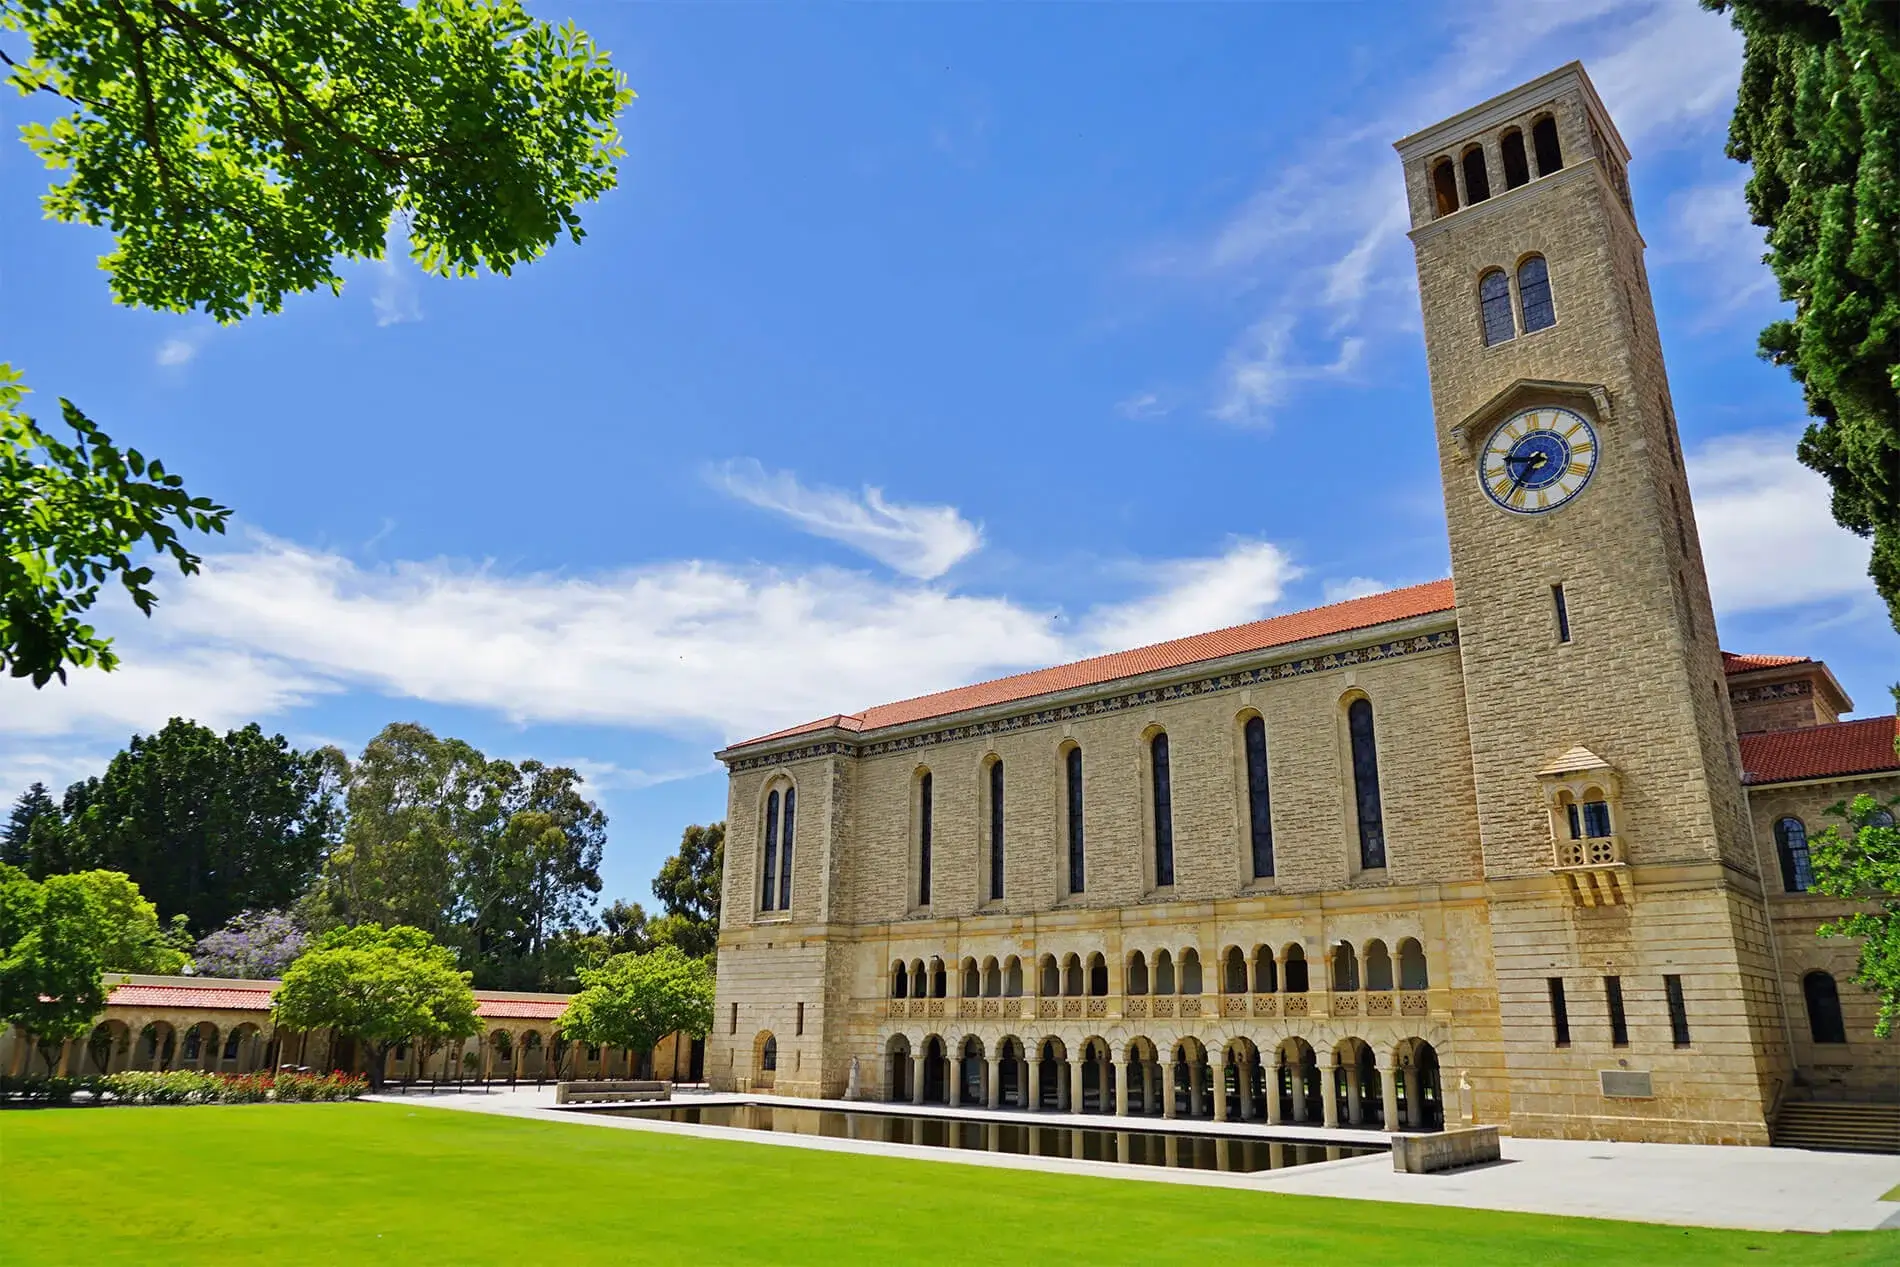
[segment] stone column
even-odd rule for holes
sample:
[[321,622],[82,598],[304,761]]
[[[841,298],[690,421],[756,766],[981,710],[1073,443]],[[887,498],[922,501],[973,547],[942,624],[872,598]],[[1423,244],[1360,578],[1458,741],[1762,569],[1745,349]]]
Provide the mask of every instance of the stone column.
[[1289,1064],[1289,1073],[1292,1090],[1292,1101],[1293,1119],[1295,1123],[1303,1124],[1309,1121],[1309,1104],[1305,1079],[1306,1067],[1303,1062]]
[[1417,1067],[1408,1065],[1403,1071],[1407,1107],[1406,1112],[1406,1126],[1410,1129],[1424,1129],[1424,1108],[1420,1091],[1420,1080]]
[[1085,1113],[1085,1100],[1083,1074],[1085,1061],[1080,1058],[1069,1061],[1069,1078],[1068,1111],[1077,1114]]
[[1346,1095],[1348,1124],[1354,1126],[1362,1126],[1364,1122],[1364,1106],[1362,1102],[1362,1093],[1360,1067],[1356,1061],[1346,1067]]
[[1128,1116],[1127,1081],[1127,1064],[1119,1065],[1111,1061],[1106,1066],[1107,1072],[1112,1088],[1112,1112],[1118,1116]]
[[1271,1062],[1265,1067],[1266,1115],[1268,1125],[1277,1126],[1282,1122],[1281,1077],[1282,1063],[1280,1053],[1276,1051]]
[[1202,1063],[1197,1059],[1188,1065],[1188,1116],[1192,1118],[1203,1116],[1205,1112],[1205,1080]]
[[1175,1088],[1175,1067],[1172,1057],[1166,1064],[1161,1066],[1160,1072],[1162,1116],[1168,1120],[1177,1116]]
[[1024,1061],[1028,1072],[1028,1099],[1025,1108],[1031,1111],[1039,1111],[1041,1098],[1042,1061]]
[[1157,1111],[1157,1084],[1158,1080],[1155,1062],[1143,1060],[1138,1063],[1143,1082],[1143,1114],[1152,1117]]
[[76,1039],[68,1038],[62,1042],[60,1056],[57,1067],[56,1076],[64,1078],[70,1076],[72,1060],[76,1045]]
[[1251,1121],[1254,1116],[1252,1082],[1253,1060],[1250,1058],[1236,1065],[1240,1121]]
[[1386,1066],[1379,1069],[1382,1090],[1383,1128],[1390,1133],[1402,1129],[1398,1120],[1397,1097],[1397,1084],[1398,1072],[1394,1067]]
[[1001,1083],[1001,1066],[997,1059],[990,1057],[984,1060],[985,1100],[988,1108],[995,1111],[1000,1105]]
[[913,1083],[912,1092],[912,1105],[922,1105],[924,1101],[926,1058],[922,1053],[911,1056],[912,1079]]
[[1336,1065],[1328,1064],[1321,1067],[1322,1109],[1323,1125],[1329,1128],[1338,1127],[1337,1108],[1337,1088],[1338,1070]]
[[1227,1118],[1228,1099],[1226,1083],[1226,1066],[1224,1060],[1211,1066],[1213,1086],[1213,1119],[1218,1122],[1225,1122]]

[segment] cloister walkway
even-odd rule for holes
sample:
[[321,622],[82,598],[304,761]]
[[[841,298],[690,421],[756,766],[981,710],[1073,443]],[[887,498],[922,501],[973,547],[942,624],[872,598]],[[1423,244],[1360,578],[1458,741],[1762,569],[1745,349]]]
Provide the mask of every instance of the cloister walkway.
[[[983,1151],[962,1151],[830,1137],[752,1132],[554,1108],[552,1088],[410,1098],[410,1106],[473,1111],[618,1129],[657,1131],[726,1141],[741,1138],[767,1146],[795,1147],[1152,1182],[1710,1227],[1819,1232],[1900,1227],[1900,1204],[1880,1199],[1900,1182],[1900,1165],[1893,1157],[1760,1148],[1504,1138],[1503,1162],[1447,1175],[1395,1175],[1387,1153],[1266,1171],[1242,1173],[1129,1165]],[[994,1111],[715,1093],[685,1093],[674,1104],[767,1103],[797,1108],[872,1111],[1102,1129],[1110,1119],[1094,1114]],[[1176,1120],[1165,1125],[1171,1131],[1334,1143],[1362,1148],[1381,1139],[1364,1130]],[[1135,1129],[1160,1129],[1162,1124],[1149,1119]]]

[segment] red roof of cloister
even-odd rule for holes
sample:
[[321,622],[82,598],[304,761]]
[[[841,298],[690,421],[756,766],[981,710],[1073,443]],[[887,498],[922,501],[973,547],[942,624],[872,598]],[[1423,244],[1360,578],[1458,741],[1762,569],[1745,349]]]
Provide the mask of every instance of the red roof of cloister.
[[[273,980],[242,981],[226,979],[201,983],[182,976],[166,982],[148,979],[120,984],[109,990],[107,1006],[205,1010],[269,1011],[272,992],[280,982]],[[489,1019],[543,1020],[557,1018],[567,1006],[567,996],[525,995],[479,990],[475,991],[477,1016]]]
[[1758,670],[1811,662],[1811,658],[1806,656],[1757,654],[1741,654],[1722,651],[1722,657],[1725,674],[1733,675]]
[[1900,717],[1884,716],[1785,730],[1740,735],[1739,739],[1746,783],[1762,784],[1900,770],[1900,758],[1895,749],[1896,734],[1900,734]]
[[851,731],[874,730],[1109,682],[1455,609],[1453,581],[1444,579],[1058,666],[1013,675],[870,708],[856,714],[835,715],[732,745],[736,748],[834,727]]

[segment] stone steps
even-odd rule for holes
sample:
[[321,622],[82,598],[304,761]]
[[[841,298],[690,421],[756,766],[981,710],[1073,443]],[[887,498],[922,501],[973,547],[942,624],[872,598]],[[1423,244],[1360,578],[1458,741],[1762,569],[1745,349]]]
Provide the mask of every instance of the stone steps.
[[1774,1146],[1825,1150],[1900,1154],[1900,1104],[1870,1104],[1799,1101],[1782,1105],[1770,1134]]

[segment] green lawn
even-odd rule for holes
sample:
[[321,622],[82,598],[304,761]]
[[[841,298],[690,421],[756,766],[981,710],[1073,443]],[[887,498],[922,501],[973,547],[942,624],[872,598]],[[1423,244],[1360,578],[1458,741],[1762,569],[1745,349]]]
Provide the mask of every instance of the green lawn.
[[1314,1264],[1742,1262],[1851,1264],[1900,1261],[1900,1234],[1769,1235],[1298,1197],[838,1154],[489,1116],[404,1104],[18,1110],[0,1114],[0,1262],[33,1263],[304,1261],[410,1263],[438,1262],[893,1263],[1181,1263],[1201,1267],[1244,1261]]

